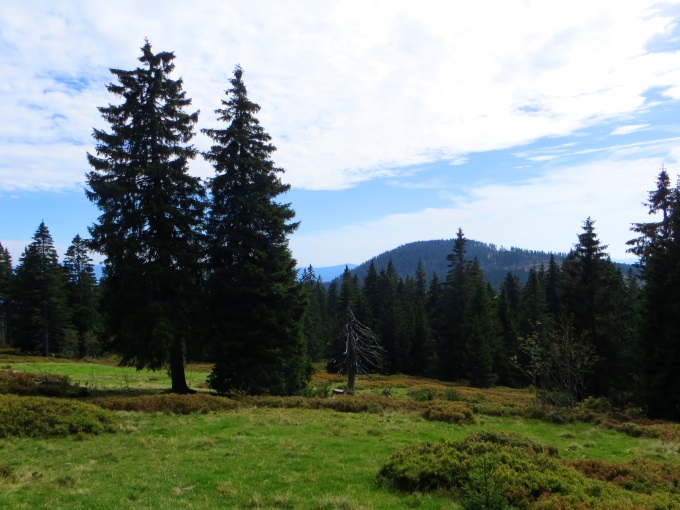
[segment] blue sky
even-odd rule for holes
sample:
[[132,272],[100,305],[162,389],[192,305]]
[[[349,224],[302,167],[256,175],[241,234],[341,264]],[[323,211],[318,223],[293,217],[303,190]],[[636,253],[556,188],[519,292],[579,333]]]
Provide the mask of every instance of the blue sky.
[[[111,68],[134,69],[146,36],[157,51],[176,51],[176,77],[182,77],[195,109],[201,110],[198,128],[217,126],[214,115],[236,63],[242,65],[250,97],[262,107],[259,119],[279,150],[273,155],[293,189],[282,199],[291,203],[301,224],[289,243],[300,265],[326,266],[361,262],[396,246],[418,240],[452,238],[460,226],[467,237],[502,246],[568,252],[587,217],[593,218],[600,238],[614,258],[625,259],[631,223],[648,219],[643,203],[663,164],[673,176],[680,174],[680,2],[572,1],[568,2],[494,1],[464,2],[410,1],[193,1],[26,1],[3,6],[0,18],[0,241],[17,260],[41,221],[48,225],[61,255],[76,234],[85,235],[99,213],[83,195],[87,151],[93,152],[92,127],[107,128],[96,108],[118,100],[106,93]],[[190,172],[209,179],[212,167],[197,159]],[[194,145],[205,150],[210,141],[199,134]]]

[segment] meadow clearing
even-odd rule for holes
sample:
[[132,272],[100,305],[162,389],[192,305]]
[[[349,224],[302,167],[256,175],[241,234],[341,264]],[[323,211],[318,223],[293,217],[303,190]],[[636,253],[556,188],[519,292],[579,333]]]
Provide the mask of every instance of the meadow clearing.
[[[357,380],[358,396],[329,396],[329,388],[343,385],[343,377],[316,370],[308,394],[292,397],[217,396],[209,394],[204,381],[209,366],[189,365],[188,381],[198,394],[182,396],[162,393],[169,385],[167,374],[117,367],[114,360],[79,362],[4,354],[0,356],[0,508],[169,508],[393,509],[400,508],[444,509],[476,508],[474,495],[502,494],[502,508],[680,508],[680,425],[651,421],[609,408],[601,401],[589,401],[569,410],[538,404],[532,391],[505,388],[479,389],[402,376],[363,376]],[[459,447],[466,438],[476,438],[466,450]],[[22,380],[18,374],[35,374]]]

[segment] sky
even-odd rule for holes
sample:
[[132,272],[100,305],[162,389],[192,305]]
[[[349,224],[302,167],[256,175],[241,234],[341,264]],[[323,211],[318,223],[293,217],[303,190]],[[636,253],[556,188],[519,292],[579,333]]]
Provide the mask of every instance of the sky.
[[[293,186],[280,200],[291,204],[301,225],[289,240],[298,265],[320,267],[361,262],[400,245],[421,240],[453,238],[460,227],[467,238],[506,247],[565,252],[573,246],[588,216],[613,259],[624,260],[632,222],[650,221],[644,203],[663,165],[674,179],[680,172],[680,1],[660,2],[499,0],[467,2],[376,0],[292,0],[94,1],[26,0],[4,3],[0,16],[0,239],[16,263],[42,220],[48,226],[61,256],[77,233],[85,238],[100,212],[85,197],[88,152],[94,153],[93,128],[108,129],[97,108],[121,102],[105,90],[114,79],[109,69],[135,69],[146,37],[156,51],[175,51],[175,78],[182,78],[193,110],[201,110],[197,128],[222,128],[213,110],[220,107],[236,65],[242,66],[250,100],[260,104],[259,121],[277,148],[272,159],[285,170],[281,180]],[[199,158],[191,163],[191,173],[209,180],[213,168]],[[192,143],[206,151],[211,141],[199,133]]]

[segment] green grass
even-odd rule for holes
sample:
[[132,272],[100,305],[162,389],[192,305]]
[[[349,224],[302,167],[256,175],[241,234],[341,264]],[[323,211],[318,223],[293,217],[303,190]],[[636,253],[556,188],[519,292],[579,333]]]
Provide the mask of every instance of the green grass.
[[[156,413],[117,412],[116,434],[80,434],[54,438],[0,438],[0,508],[103,509],[133,508],[137,509],[260,508],[340,510],[416,508],[427,509],[455,509],[459,506],[444,493],[406,494],[377,484],[377,474],[393,454],[418,441],[461,440],[482,430],[514,432],[558,448],[561,460],[598,459],[619,463],[638,458],[674,462],[680,470],[679,443],[646,437],[634,437],[590,423],[579,422],[560,425],[516,416],[475,415],[476,424],[456,425],[423,419],[419,406],[430,403],[414,401],[413,392],[431,391],[436,405],[450,403],[444,399],[453,386],[419,378],[377,376],[361,378],[362,392],[369,398],[383,398],[382,390],[391,388],[393,407],[368,413],[339,412],[329,409],[308,409],[280,407],[281,399],[249,398],[239,401],[237,409],[181,415]],[[121,392],[132,400],[141,389],[147,393],[167,389],[171,383],[164,372],[140,372],[108,364],[51,362],[38,358],[26,358],[21,362],[11,359],[12,370],[67,375],[75,382],[98,391],[92,401],[120,398]],[[496,388],[485,390],[455,386],[456,395],[463,403],[521,408],[532,401],[527,391]],[[342,378],[317,372],[313,381],[315,385],[336,384]],[[204,368],[190,371],[194,387],[199,387],[206,376]],[[138,408],[160,409],[147,403]],[[1,357],[0,368],[6,368]]]
[[[0,508],[300,508],[308,509],[341,508],[457,508],[446,496],[433,494],[411,495],[394,492],[376,485],[376,474],[392,453],[414,442],[464,438],[474,431],[485,430],[515,431],[543,443],[558,446],[561,458],[576,459],[585,456],[619,462],[636,457],[678,460],[678,452],[663,449],[659,440],[635,438],[586,424],[558,425],[532,420],[493,418],[473,426],[460,426],[426,421],[416,416],[391,412],[379,414],[352,414],[321,410],[248,408],[233,412],[181,416],[119,412],[123,424],[119,433],[75,439],[7,439],[0,441],[0,456],[11,468],[12,476],[0,480]],[[575,444],[584,445],[575,449],[569,448]]]
[[[133,367],[121,367],[113,365],[95,363],[35,361],[15,362],[5,364],[0,361],[0,367],[8,367],[16,371],[36,373],[40,374],[45,373],[61,375],[68,375],[73,383],[92,390],[128,390],[133,389],[140,390],[157,390],[168,389],[172,383],[166,371],[137,370]],[[205,388],[206,373],[202,372],[187,370],[186,375],[188,386],[194,389]]]

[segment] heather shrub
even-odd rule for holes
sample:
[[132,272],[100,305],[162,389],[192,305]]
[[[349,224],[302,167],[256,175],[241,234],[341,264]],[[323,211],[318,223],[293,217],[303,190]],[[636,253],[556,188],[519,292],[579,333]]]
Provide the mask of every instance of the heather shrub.
[[131,411],[151,413],[180,414],[205,413],[219,411],[228,411],[236,409],[239,403],[229,398],[197,393],[188,395],[170,394],[164,394],[118,397],[97,398],[89,400],[94,404],[110,410],[121,411]]
[[444,400],[451,401],[459,401],[463,399],[462,396],[459,391],[456,390],[452,388],[448,388],[443,392],[442,397]]
[[7,395],[0,395],[0,437],[51,437],[82,433],[95,434],[114,431],[117,421],[115,415],[109,411],[88,403],[54,398]]
[[428,388],[417,388],[408,392],[408,396],[410,396],[414,401],[421,402],[429,401],[433,400],[433,396],[432,391]]
[[71,386],[69,377],[65,376],[49,374],[40,374],[25,372],[18,372],[10,370],[0,370],[0,394],[32,395],[53,396],[65,396],[70,393],[76,393],[79,389]]
[[424,418],[430,421],[439,421],[448,423],[465,424],[469,424],[474,423],[473,411],[464,405],[456,403],[452,403],[440,404],[438,403],[429,405],[423,410],[422,415]]
[[529,509],[552,510],[581,509],[639,510],[649,508],[669,509],[680,507],[678,471],[676,464],[632,461],[623,465],[609,465],[601,461],[560,461],[555,447],[543,445],[516,434],[493,432],[481,432],[470,436],[462,442],[446,441],[416,444],[394,454],[378,473],[378,481],[399,490],[413,492],[436,491],[450,494],[465,510],[498,509]]

